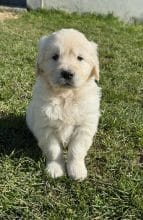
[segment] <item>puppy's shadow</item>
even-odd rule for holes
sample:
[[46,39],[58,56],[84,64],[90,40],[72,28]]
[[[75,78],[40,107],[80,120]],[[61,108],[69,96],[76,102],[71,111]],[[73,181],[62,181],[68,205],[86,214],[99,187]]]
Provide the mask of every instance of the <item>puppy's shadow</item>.
[[26,125],[25,118],[25,116],[16,116],[12,114],[8,116],[2,116],[0,119],[0,154],[9,155],[13,153],[15,155],[13,156],[19,158],[22,156],[30,157],[36,161],[40,158],[42,154],[40,150],[37,145],[37,143],[35,139],[31,133],[28,129]]

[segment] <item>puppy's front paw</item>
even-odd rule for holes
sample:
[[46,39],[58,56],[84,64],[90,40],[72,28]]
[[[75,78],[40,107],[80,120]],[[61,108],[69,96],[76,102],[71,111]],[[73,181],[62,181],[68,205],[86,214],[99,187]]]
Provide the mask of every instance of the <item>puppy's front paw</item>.
[[67,166],[68,175],[72,178],[72,179],[81,181],[84,180],[87,176],[87,170],[85,166],[84,161],[71,160],[73,161],[68,161]]
[[57,178],[62,176],[65,175],[65,168],[63,163],[61,163],[54,161],[49,162],[47,163],[45,171],[53,178]]

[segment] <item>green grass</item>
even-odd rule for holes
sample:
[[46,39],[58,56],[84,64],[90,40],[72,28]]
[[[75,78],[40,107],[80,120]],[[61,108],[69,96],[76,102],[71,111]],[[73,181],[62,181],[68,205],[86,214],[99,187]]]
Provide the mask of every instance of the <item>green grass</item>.
[[[143,26],[126,24],[120,22],[111,16],[105,17],[87,14],[83,15],[71,14],[67,14],[55,11],[51,12],[32,12],[23,14],[19,19],[9,20],[0,23],[0,124],[0,219],[4,220],[27,219],[41,220],[54,219],[94,219],[105,220],[110,219],[121,220],[139,220],[143,219],[143,172],[142,168],[143,164],[143,67],[142,63],[143,53]],[[28,130],[25,123],[25,111],[31,97],[32,89],[35,79],[35,59],[37,52],[37,43],[39,38],[43,35],[48,34],[61,28],[72,28],[82,31],[91,40],[96,41],[99,45],[99,49],[101,72],[100,84],[103,93],[101,107],[102,111],[98,133],[86,159],[89,177],[81,183],[72,180],[67,177],[54,180],[46,176],[44,172],[45,161],[34,139]]]

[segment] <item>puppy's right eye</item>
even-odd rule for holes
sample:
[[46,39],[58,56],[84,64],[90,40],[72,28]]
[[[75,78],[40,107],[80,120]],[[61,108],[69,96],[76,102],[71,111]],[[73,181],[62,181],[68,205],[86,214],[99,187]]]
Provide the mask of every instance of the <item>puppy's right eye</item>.
[[76,58],[80,61],[84,60],[84,58],[80,56],[79,56]]
[[56,55],[52,56],[52,59],[56,61],[58,60],[59,56],[58,54],[54,54]]

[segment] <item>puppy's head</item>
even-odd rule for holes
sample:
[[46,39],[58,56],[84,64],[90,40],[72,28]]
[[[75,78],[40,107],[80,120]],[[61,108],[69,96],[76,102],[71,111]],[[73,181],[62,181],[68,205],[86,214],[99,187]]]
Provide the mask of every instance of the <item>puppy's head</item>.
[[93,79],[99,80],[99,64],[97,52],[97,44],[92,42],[88,41],[84,35],[76,30],[72,29],[63,29],[56,32],[49,36],[50,37],[45,36],[40,39],[39,46],[39,52],[37,62],[37,72],[43,76],[48,83],[53,87],[64,88],[79,88],[89,80],[95,78]]

